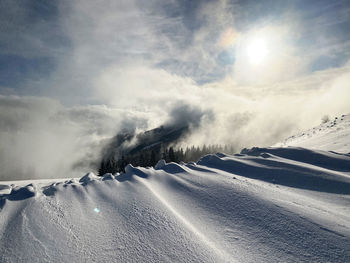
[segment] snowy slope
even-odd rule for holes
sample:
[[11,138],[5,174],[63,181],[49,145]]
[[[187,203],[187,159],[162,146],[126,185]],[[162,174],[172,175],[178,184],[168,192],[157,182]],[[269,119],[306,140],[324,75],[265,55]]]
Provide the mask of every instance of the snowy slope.
[[178,165],[174,163],[165,164],[160,162],[157,168],[135,168],[129,165],[125,174],[115,176],[108,174],[102,179],[89,174],[84,177],[50,184],[46,181],[37,181],[30,185],[19,187],[3,183],[0,187],[0,262],[350,262],[350,155],[288,147],[290,148],[254,148],[233,156],[221,154],[204,156],[197,164]]
[[290,137],[283,142],[274,146],[299,146],[312,149],[317,149],[321,150],[334,151],[342,153],[350,153],[350,115],[341,115],[340,117],[336,117],[333,121],[329,121],[311,129],[296,135]]

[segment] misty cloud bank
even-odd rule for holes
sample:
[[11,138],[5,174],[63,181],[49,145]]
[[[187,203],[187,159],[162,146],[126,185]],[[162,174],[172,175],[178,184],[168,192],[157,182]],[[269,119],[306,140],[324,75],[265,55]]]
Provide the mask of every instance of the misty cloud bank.
[[0,96],[0,180],[6,180],[36,178],[60,178],[80,176],[86,172],[97,169],[101,149],[106,142],[121,126],[132,130],[136,126],[144,127],[148,124],[145,117],[123,110],[110,109],[104,106],[93,106],[65,107],[57,101],[45,98],[31,97]]
[[[157,95],[137,93],[128,100],[130,107],[121,102],[122,107],[97,105],[67,107],[55,100],[46,98],[32,97],[0,96],[0,154],[1,180],[37,178],[49,178],[81,176],[88,171],[96,170],[101,156],[101,151],[119,131],[132,131],[137,133],[166,124],[180,126],[190,125],[190,133],[180,141],[179,146],[211,144],[230,144],[238,149],[254,146],[269,146],[304,128],[319,124],[325,114],[336,116],[350,111],[348,100],[350,93],[348,86],[350,79],[348,73],[342,69],[327,73],[328,82],[322,74],[307,79],[308,86],[312,80],[315,88],[299,93],[295,85],[293,90],[262,95],[263,90],[257,91],[253,99],[248,96],[239,96],[233,91],[211,86],[200,87],[190,82],[180,86],[171,85],[173,78],[178,79],[178,76],[167,75],[160,85],[153,88]],[[299,89],[303,88],[304,80],[300,79]],[[168,89],[163,88],[164,83],[168,85]],[[132,105],[139,105],[136,110]],[[191,85],[191,89],[183,86]]]

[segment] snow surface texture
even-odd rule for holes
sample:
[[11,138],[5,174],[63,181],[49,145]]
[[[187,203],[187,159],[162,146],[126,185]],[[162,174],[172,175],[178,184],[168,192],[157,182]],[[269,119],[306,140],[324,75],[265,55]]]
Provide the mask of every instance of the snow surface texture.
[[0,188],[0,262],[350,262],[350,155],[321,151],[314,151],[301,148],[254,148],[232,156],[223,154],[207,155],[196,164],[179,165],[162,161],[155,168],[138,168],[127,166],[126,173],[115,175],[107,174],[102,178],[90,173],[81,178],[49,183],[43,180],[20,186],[1,183]]
[[285,140],[284,142],[274,145],[278,147],[285,146],[299,146],[312,149],[317,149],[321,150],[334,151],[342,153],[350,153],[350,115],[341,115],[340,117],[336,117],[333,121],[329,121],[318,126],[294,136],[292,136]]

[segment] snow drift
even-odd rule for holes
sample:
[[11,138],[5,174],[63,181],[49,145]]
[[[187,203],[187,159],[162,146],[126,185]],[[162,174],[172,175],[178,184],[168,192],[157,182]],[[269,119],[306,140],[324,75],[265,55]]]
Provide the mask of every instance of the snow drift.
[[102,178],[91,173],[81,178],[55,182],[35,181],[30,184],[20,183],[1,183],[0,188],[0,262],[205,262],[348,262],[350,258],[350,155],[290,147],[286,148],[254,148],[233,156],[218,154],[204,156],[198,163],[182,164],[160,162],[155,168],[135,168],[130,165],[126,167],[126,173],[114,175],[107,174]]

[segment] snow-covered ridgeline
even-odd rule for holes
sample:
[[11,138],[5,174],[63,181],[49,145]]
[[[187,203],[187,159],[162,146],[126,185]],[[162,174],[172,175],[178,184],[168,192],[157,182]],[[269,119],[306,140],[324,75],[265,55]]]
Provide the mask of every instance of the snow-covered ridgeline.
[[284,141],[275,145],[276,147],[291,146],[298,146],[313,149],[323,150],[330,151],[335,151],[341,153],[350,153],[350,114],[346,115],[342,115],[333,119],[323,123],[318,126],[300,133],[292,136],[288,138]]

